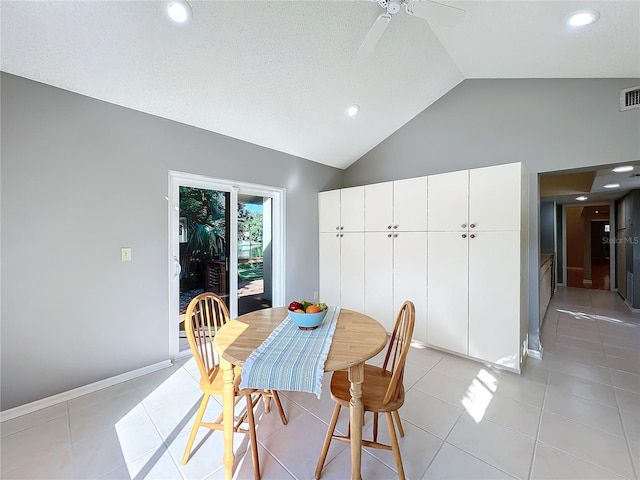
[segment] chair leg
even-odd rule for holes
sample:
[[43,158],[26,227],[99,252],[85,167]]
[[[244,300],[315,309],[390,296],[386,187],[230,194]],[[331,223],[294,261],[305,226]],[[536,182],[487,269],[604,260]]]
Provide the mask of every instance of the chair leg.
[[399,479],[401,480],[405,480],[405,476],[399,447],[398,440],[396,434],[392,415],[390,412],[386,412],[385,414],[387,421],[388,428],[391,441],[392,447],[393,452]]
[[184,452],[182,460],[182,465],[186,465],[190,457],[191,449],[201,422],[209,400],[210,396],[209,394],[204,394],[202,398],[201,403],[199,408]]
[[378,414],[377,412],[373,412],[373,442],[377,442],[378,428]]
[[277,391],[272,391],[274,401],[278,410],[283,425],[287,425],[288,421],[284,412],[279,396]]
[[246,395],[247,405],[247,414],[249,425],[249,433],[250,437],[252,458],[254,470],[254,476],[255,480],[260,480],[260,473],[258,451],[257,438],[255,426],[255,420],[254,413],[253,409],[254,405],[251,395]]
[[268,390],[264,390],[263,400],[264,402],[264,409],[265,413],[269,413],[270,411],[270,405],[272,393],[272,391]]
[[405,433],[402,424],[400,416],[398,410],[394,410],[393,413],[398,430],[401,437],[404,437]]
[[315,479],[319,479],[325,462],[328,451],[335,429],[341,408],[340,404],[336,403],[324,442],[319,460],[316,468],[315,475]]

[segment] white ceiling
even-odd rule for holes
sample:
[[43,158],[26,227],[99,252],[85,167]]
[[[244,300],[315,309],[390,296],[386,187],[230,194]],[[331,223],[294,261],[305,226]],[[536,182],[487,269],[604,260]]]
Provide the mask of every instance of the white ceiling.
[[[381,9],[378,4],[364,1],[191,1],[194,16],[186,27],[169,23],[163,13],[164,1],[45,1],[1,0],[1,70],[126,107],[171,119],[328,165],[344,169],[466,78],[640,78],[640,0],[624,1],[485,1],[445,1],[467,11],[463,22],[452,28],[438,23],[436,17],[428,22],[403,11],[394,16],[372,56],[355,54]],[[562,21],[568,12],[588,7],[600,11],[600,21],[580,31],[568,29]],[[343,110],[353,102],[362,106],[358,117],[346,118]]]

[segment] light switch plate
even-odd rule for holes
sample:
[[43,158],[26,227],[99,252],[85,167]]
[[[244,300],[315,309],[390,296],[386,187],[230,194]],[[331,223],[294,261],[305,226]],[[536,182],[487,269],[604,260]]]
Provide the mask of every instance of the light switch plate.
[[127,261],[131,261],[132,257],[132,249],[129,247],[124,247],[122,248],[121,249],[121,261],[125,262]]

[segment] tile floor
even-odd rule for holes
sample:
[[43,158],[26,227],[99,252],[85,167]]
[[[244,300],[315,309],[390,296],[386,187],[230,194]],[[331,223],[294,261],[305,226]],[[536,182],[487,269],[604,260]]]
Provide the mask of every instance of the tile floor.
[[[521,376],[429,349],[411,349],[405,380],[407,400],[401,411],[406,433],[400,444],[408,479],[640,479],[640,315],[631,315],[616,293],[562,287],[552,300],[543,329],[544,360],[529,359]],[[201,432],[195,444],[200,446],[186,467],[179,464],[200,396],[195,365],[187,358],[172,367],[2,423],[1,428],[1,476],[5,479],[222,479],[222,434]],[[267,415],[258,411],[258,433],[262,478],[266,480],[311,479],[333,405],[328,393],[319,401],[309,393],[281,395],[290,423],[283,428],[275,411]],[[362,464],[363,479],[396,479],[391,452],[365,449]],[[347,479],[350,461],[348,445],[333,441],[322,479]],[[253,478],[246,436],[237,435],[235,478]],[[222,407],[211,401],[207,417],[215,416]],[[344,432],[347,417],[343,413],[337,428]],[[372,421],[366,417],[365,436]]]

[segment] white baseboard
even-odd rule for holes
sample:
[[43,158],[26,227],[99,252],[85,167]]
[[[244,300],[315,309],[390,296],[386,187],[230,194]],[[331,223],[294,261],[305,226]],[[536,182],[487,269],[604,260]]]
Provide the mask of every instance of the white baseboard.
[[541,360],[543,356],[543,349],[541,346],[540,351],[532,349],[527,349],[527,356],[536,359]]
[[45,398],[13,408],[0,412],[0,422],[2,422],[49,407],[116,384],[121,383],[146,374],[169,367],[173,364],[169,359],[161,362],[105,379]]

